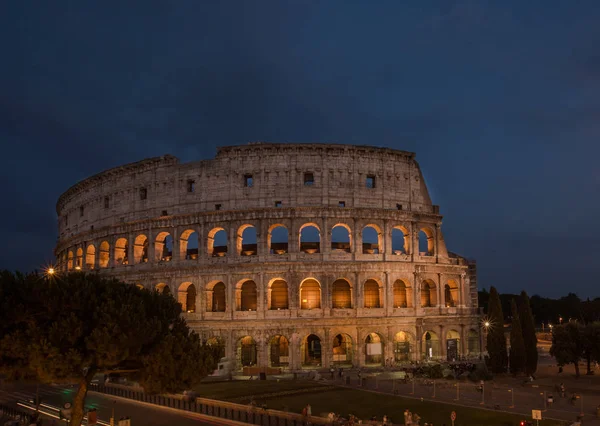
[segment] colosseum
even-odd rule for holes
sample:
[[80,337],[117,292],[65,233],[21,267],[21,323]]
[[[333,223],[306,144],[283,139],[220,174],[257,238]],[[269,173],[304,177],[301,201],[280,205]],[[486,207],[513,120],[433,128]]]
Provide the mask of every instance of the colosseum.
[[55,250],[58,270],[95,270],[141,287],[171,294],[181,303],[187,323],[240,369],[247,366],[292,370],[339,366],[380,366],[427,359],[453,359],[480,354],[479,320],[475,263],[448,251],[442,233],[439,206],[433,205],[414,153],[377,147],[329,144],[287,144],[255,143],[218,148],[216,158],[184,164],[170,154],[110,169],[77,183],[60,196],[57,205],[59,239]]

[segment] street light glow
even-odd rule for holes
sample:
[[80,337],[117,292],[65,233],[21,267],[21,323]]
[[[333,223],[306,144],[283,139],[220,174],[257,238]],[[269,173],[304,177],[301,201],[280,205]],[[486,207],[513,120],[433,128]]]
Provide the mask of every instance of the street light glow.
[[490,322],[489,321],[485,321],[484,325],[486,328],[490,326]]
[[50,267],[47,270],[47,274],[49,275],[53,275],[55,272],[54,268]]

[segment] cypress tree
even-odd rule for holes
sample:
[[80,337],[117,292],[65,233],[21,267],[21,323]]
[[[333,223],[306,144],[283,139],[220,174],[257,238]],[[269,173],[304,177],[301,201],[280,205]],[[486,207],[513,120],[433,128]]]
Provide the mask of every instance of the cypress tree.
[[510,339],[511,344],[510,351],[510,372],[515,375],[525,371],[526,363],[526,352],[522,329],[516,302],[513,298],[511,304],[511,313],[512,317]]
[[526,364],[525,371],[527,375],[532,375],[536,372],[538,360],[537,339],[535,329],[535,325],[530,304],[529,298],[526,292],[522,291],[520,296],[519,305],[519,317],[522,329],[526,355]]
[[506,373],[508,358],[507,354],[506,339],[504,333],[504,318],[500,298],[496,288],[491,286],[488,305],[488,314],[490,325],[488,328],[487,341],[487,349],[490,361],[490,368],[493,373]]

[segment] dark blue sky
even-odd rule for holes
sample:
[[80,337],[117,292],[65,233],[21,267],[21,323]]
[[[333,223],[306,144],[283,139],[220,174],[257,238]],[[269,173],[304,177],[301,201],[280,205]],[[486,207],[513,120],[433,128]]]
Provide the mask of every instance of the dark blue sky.
[[452,1],[429,2],[371,1],[161,1],[119,2],[1,2],[0,7],[0,140],[3,154],[1,228],[0,268],[30,270],[50,260],[56,237],[55,201],[62,192],[79,180],[113,166],[171,152],[186,162],[213,156],[217,146],[259,141],[284,142],[332,142],[383,146],[416,152],[435,203],[441,205],[446,243],[451,250],[478,259],[480,287],[497,286],[502,293],[522,290],[555,297],[574,290],[582,297],[599,297],[600,255],[600,1]]

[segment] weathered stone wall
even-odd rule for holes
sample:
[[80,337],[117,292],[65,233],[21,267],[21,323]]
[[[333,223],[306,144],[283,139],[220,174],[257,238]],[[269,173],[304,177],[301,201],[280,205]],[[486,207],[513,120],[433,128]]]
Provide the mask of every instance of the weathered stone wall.
[[[341,145],[253,144],[221,148],[214,160],[182,164],[169,155],[112,169],[78,183],[59,198],[57,206],[60,236],[56,251],[59,270],[96,269],[149,289],[166,288],[182,303],[188,323],[205,337],[221,337],[227,357],[242,359],[241,339],[250,335],[256,344],[256,363],[270,365],[269,343],[274,336],[284,336],[289,342],[288,368],[302,368],[309,333],[321,338],[321,366],[329,366],[333,359],[332,338],[343,333],[352,343],[352,364],[374,364],[366,354],[367,335],[375,333],[383,346],[383,360],[396,357],[398,338],[410,340],[412,359],[421,359],[428,350],[427,332],[439,342],[433,357],[446,357],[446,339],[459,338],[459,354],[473,354],[473,341],[478,339],[477,287],[466,260],[446,251],[438,208],[432,205],[420,170],[413,153],[380,148]],[[302,308],[301,285],[308,277],[316,280],[320,287],[320,308]],[[277,310],[270,308],[271,285],[276,278],[286,283],[289,307]],[[342,279],[350,286],[351,305],[343,309],[334,307],[333,282]],[[247,312],[239,307],[245,281],[256,282],[256,308]],[[319,229],[319,249],[312,253],[303,242],[301,230],[309,223]],[[377,282],[379,307],[367,307],[364,288],[368,280]],[[286,248],[271,246],[271,232],[276,224],[287,228]],[[225,284],[226,309],[215,312],[213,289],[217,282]],[[343,246],[332,240],[332,229],[339,224],[349,230],[349,244]],[[226,231],[227,254],[218,253],[215,231]],[[375,230],[377,241],[363,246],[363,234],[368,226]],[[256,241],[244,242],[243,231],[254,227]],[[406,306],[393,306],[401,291],[405,291]],[[419,231],[427,248],[419,250]],[[312,174],[313,184],[305,184],[306,174]],[[391,237],[397,231],[403,243]],[[187,250],[195,241],[198,250]],[[401,281],[406,290],[394,285]]]

